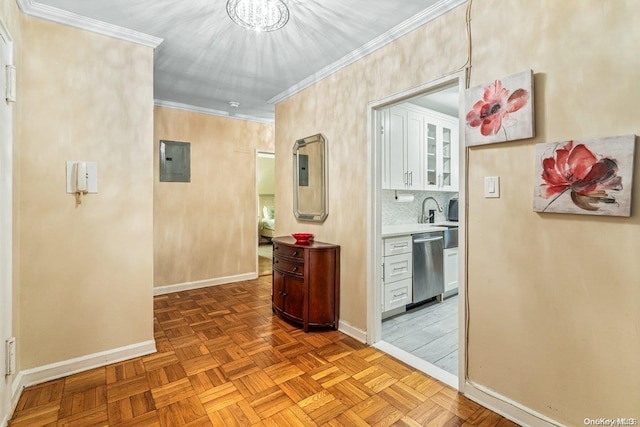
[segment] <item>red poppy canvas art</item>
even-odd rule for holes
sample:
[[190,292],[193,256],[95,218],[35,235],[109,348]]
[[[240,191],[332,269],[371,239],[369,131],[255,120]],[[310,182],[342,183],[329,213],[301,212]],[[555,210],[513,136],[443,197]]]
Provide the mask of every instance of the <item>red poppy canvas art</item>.
[[533,80],[533,73],[531,69],[523,72],[494,81],[490,83],[473,87],[465,91],[466,122],[465,131],[465,139],[468,146],[516,140],[534,137]]
[[588,140],[572,140],[555,143],[537,144],[536,149],[536,175],[537,183],[534,192],[534,211],[618,216],[630,216],[631,194],[633,175],[633,163],[635,143],[635,135],[630,135]]

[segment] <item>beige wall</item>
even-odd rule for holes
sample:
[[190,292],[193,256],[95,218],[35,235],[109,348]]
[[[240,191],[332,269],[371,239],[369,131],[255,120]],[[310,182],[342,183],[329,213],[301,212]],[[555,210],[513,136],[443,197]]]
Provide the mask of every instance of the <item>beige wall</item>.
[[[273,125],[189,112],[169,108],[155,107],[155,132],[153,144],[155,180],[154,191],[154,286],[173,285],[197,281],[223,278],[256,272],[257,219],[256,196],[256,150],[274,151]],[[158,145],[160,140],[191,142],[191,183],[159,182],[159,160]]]
[[[473,51],[472,86],[527,69],[535,70],[537,135],[536,139],[474,148],[469,151],[468,176],[469,241],[468,281],[470,305],[469,352],[469,379],[564,424],[581,426],[585,417],[640,417],[640,282],[637,201],[631,219],[532,213],[534,144],[541,142],[625,134],[640,134],[636,104],[639,98],[637,41],[640,37],[640,3],[635,1],[475,0],[472,9]],[[465,9],[457,9],[276,106],[276,149],[279,174],[277,208],[280,234],[303,230],[315,232],[317,239],[342,244],[341,319],[363,330],[366,326],[366,285],[367,151],[367,103],[454,72],[466,60]],[[323,226],[295,222],[291,211],[291,162],[287,155],[295,139],[319,132],[325,133],[329,141],[330,214]],[[483,199],[483,176],[501,175],[501,199]],[[634,198],[640,197],[637,167]]]
[[[640,198],[640,169],[636,168],[632,218],[602,217],[532,213],[533,173],[535,143],[640,133],[636,102],[640,95],[637,79],[640,62],[638,52],[640,5],[637,1],[521,1],[480,1],[474,15],[475,59],[471,85],[526,68],[535,70],[537,137],[533,140],[472,149],[469,154],[469,288],[471,312],[469,377],[566,424],[581,425],[584,417],[640,417],[640,270],[636,264],[640,256],[640,216],[637,209]],[[501,175],[501,199],[495,200],[482,198],[483,176]],[[502,28],[499,40],[482,28]]]
[[[367,241],[366,228],[368,213],[367,188],[367,103],[448,74],[462,66],[466,59],[464,24],[464,8],[458,8],[443,20],[435,21],[357,62],[276,106],[276,146],[278,234],[287,234],[298,231],[313,232],[316,239],[341,245],[341,320],[357,328],[366,329],[366,306],[367,296],[366,271]],[[296,221],[293,214],[291,149],[295,141],[321,132],[328,139],[328,177],[329,215],[322,225]],[[442,59],[434,61],[435,56]]]
[[[151,145],[153,128],[153,49],[38,19],[24,16],[23,21],[22,65],[18,72],[20,102],[18,176],[19,292],[21,369],[27,369],[153,339],[152,286],[152,250],[153,178]],[[65,160],[98,161],[99,193],[85,196],[81,206],[76,206],[74,196],[65,192]]]

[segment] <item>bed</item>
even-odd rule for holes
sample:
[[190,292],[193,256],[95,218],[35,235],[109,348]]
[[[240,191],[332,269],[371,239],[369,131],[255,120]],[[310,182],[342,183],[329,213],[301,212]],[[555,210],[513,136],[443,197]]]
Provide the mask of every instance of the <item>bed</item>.
[[260,237],[268,240],[269,242],[275,235],[275,211],[274,206],[270,205],[264,205],[262,209],[261,216],[259,223],[259,233]]

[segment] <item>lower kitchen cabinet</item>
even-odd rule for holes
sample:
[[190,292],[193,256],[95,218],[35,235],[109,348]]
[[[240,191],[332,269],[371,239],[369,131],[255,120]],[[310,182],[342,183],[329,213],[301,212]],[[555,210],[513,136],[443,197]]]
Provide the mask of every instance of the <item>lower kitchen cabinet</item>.
[[458,248],[450,248],[444,250],[444,293],[452,291],[458,288]]
[[412,235],[404,235],[403,236],[393,237],[383,239],[383,305],[382,309],[383,313],[400,308],[412,303],[413,260],[412,259]]
[[388,311],[400,307],[405,306],[412,303],[412,278],[410,278],[388,284],[384,286],[384,311]]

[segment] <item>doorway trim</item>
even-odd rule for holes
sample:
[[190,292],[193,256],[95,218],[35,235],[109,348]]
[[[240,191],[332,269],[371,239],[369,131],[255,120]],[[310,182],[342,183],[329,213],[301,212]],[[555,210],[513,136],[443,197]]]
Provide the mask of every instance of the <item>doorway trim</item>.
[[[260,215],[260,196],[258,186],[258,166],[260,157],[273,157],[275,160],[275,152],[273,151],[264,150],[256,149],[255,153],[255,211],[256,215],[255,222],[255,245],[254,243],[255,251],[255,265],[256,277],[259,277],[260,272],[259,269],[259,262],[258,258],[259,256],[258,249],[259,251],[260,235],[259,225]],[[275,192],[274,194],[274,200],[275,198]]]
[[[13,333],[13,200],[13,104],[7,101],[3,92],[0,97],[0,102],[7,102],[7,120],[7,124],[3,123],[1,127],[3,145],[0,148],[0,163],[2,182],[2,188],[0,188],[0,233],[3,237],[0,241],[0,323],[1,327],[0,333],[3,355],[4,351],[5,340],[11,338]],[[0,376],[2,383],[0,389],[0,425],[6,423],[14,406],[17,402],[12,382],[16,379],[16,372],[11,376],[4,376],[4,365]],[[0,37],[6,46],[5,59],[7,65],[13,65],[13,41],[4,21],[0,18]],[[5,87],[4,83],[1,87]]]
[[[467,70],[465,69],[367,104],[368,171],[368,195],[369,215],[367,222],[367,343],[387,351],[391,345],[381,341],[382,271],[381,207],[382,159],[382,142],[379,131],[381,124],[377,113],[379,109],[419,96],[434,92],[457,83],[459,90],[459,113],[464,110],[463,95],[466,85]],[[464,392],[467,373],[467,307],[467,232],[466,228],[467,220],[467,154],[464,138],[464,121],[460,119],[459,130],[459,198],[460,202],[459,243],[459,262],[458,273],[459,279],[458,325],[459,371],[456,385],[451,375],[438,375],[446,372],[438,368],[427,373]],[[393,356],[425,372],[425,366],[408,357],[404,357],[401,350]]]

